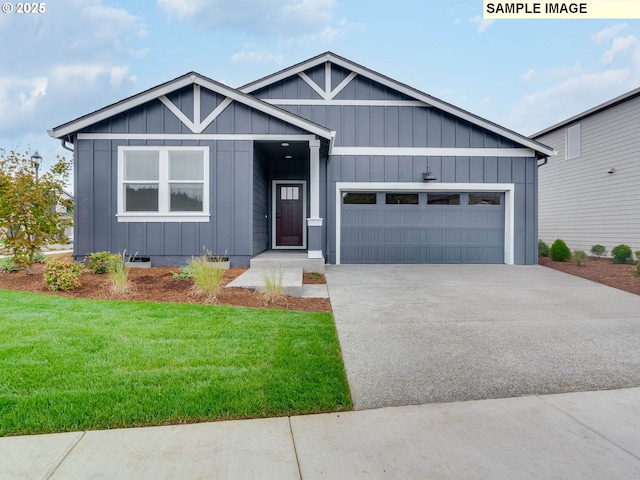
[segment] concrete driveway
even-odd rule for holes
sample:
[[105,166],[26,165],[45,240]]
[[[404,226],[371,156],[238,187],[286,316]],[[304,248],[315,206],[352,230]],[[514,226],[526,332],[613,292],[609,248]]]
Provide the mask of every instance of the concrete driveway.
[[640,297],[540,266],[476,265],[327,265],[326,277],[355,409],[440,402],[446,402],[640,386]]

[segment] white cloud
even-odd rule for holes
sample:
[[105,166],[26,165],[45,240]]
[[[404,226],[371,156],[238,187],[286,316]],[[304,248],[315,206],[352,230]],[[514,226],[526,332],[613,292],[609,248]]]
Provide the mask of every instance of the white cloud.
[[157,0],[157,4],[170,16],[187,22],[201,29],[226,28],[238,29],[253,34],[261,34],[283,36],[316,35],[331,26],[336,0],[236,0],[232,2],[221,0]]
[[620,32],[624,30],[628,27],[628,23],[619,24],[606,28],[594,34],[592,38],[595,43],[599,45],[611,39],[616,37]]
[[494,22],[495,24],[496,19],[486,19],[480,16],[476,16],[474,17],[469,19],[469,22],[477,25],[477,32],[480,33],[484,33]]
[[269,53],[265,49],[249,45],[246,47],[250,50],[244,50],[231,56],[231,61],[235,63],[242,62],[265,62],[278,64],[282,63],[283,59],[282,55],[277,55]]
[[528,82],[533,81],[538,75],[538,74],[535,69],[531,68],[526,72],[522,75],[522,79]]
[[640,43],[637,37],[633,35],[630,35],[626,37],[619,37],[615,38],[610,49],[607,50],[603,55],[602,59],[604,64],[607,65],[628,53],[638,49]]

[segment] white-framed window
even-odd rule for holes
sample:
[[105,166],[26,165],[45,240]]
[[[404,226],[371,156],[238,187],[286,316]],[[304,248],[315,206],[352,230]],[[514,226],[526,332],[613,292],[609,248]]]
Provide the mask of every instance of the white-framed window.
[[566,129],[566,152],[565,156],[567,160],[568,159],[579,157],[581,154],[581,127],[580,122],[571,126]]
[[182,221],[199,222],[209,221],[209,147],[169,147],[119,146],[118,151],[118,221],[131,222],[178,222]]

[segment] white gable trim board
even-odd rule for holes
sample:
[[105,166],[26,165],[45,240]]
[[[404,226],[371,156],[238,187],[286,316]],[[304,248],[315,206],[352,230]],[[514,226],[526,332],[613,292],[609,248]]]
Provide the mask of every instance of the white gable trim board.
[[504,193],[505,203],[504,248],[504,264],[513,265],[515,257],[514,246],[515,230],[514,232],[515,218],[514,193],[516,186],[512,183],[435,183],[429,184],[413,182],[336,182],[335,213],[336,223],[335,232],[336,264],[341,264],[341,221],[343,193],[350,192],[409,192],[413,193],[426,192],[460,192],[477,193],[488,192]]
[[[547,156],[553,156],[553,150],[537,142],[472,114],[438,99],[410,87],[406,85],[334,54],[329,52],[242,87],[239,89],[245,93],[250,93],[296,74],[304,73],[304,71],[324,63],[335,64],[353,73],[375,81],[385,86],[417,100],[423,103],[423,105],[436,107],[454,116],[523,145],[527,146]],[[327,101],[328,97],[326,93],[321,96]],[[330,89],[330,85],[327,85],[326,89]]]

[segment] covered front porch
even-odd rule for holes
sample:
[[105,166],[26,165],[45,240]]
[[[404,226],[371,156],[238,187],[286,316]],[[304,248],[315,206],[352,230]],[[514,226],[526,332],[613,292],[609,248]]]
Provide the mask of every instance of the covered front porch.
[[[277,251],[288,251],[287,258],[292,258],[291,253],[298,253],[297,257],[318,260],[315,264],[324,266],[323,243],[323,220],[321,216],[322,184],[326,184],[326,169],[321,167],[327,162],[321,162],[321,148],[322,142],[312,135],[284,135],[276,140],[254,140],[253,205],[253,256],[266,252],[269,259],[274,259]],[[324,271],[317,267],[313,267],[313,271]],[[266,261],[262,257],[257,262]]]

